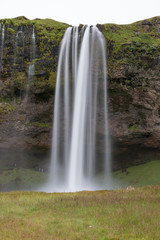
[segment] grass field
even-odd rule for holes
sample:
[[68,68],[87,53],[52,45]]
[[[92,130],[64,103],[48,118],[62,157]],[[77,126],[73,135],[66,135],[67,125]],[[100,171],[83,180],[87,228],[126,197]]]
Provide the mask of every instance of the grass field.
[[148,186],[150,187],[136,188],[131,188],[124,190],[103,191],[91,192],[67,193],[54,193],[50,194],[37,192],[21,192],[21,191],[6,193],[0,193],[0,239],[5,240],[9,239],[13,240],[32,239],[36,240],[77,239],[95,239],[126,240],[130,239],[137,240],[139,239],[144,240],[160,240],[160,186]]

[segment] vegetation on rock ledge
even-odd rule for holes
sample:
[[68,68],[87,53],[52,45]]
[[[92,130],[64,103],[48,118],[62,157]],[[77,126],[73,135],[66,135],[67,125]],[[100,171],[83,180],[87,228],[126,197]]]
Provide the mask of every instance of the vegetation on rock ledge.
[[[160,17],[155,17],[150,19],[142,21],[127,25],[105,24],[100,27],[107,40],[108,50],[109,69],[115,67],[119,67],[124,64],[128,65],[133,64],[140,67],[145,63],[142,64],[142,60],[149,59],[153,62],[153,60],[159,58],[160,46]],[[145,60],[146,68],[149,66]]]

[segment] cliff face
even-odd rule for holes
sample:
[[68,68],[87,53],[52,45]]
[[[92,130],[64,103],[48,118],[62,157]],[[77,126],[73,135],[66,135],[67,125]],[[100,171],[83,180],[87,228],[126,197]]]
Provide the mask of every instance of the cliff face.
[[[0,83],[0,147],[18,146],[24,148],[32,148],[36,147],[49,148],[51,143],[52,116],[53,114],[53,102],[59,46],[63,35],[68,25],[56,22],[48,19],[44,20],[35,20],[31,21],[23,17],[19,17],[21,18],[1,20],[0,45],[1,46]],[[127,162],[126,167],[129,163],[132,153],[132,159],[137,162],[142,158],[145,162],[149,155],[148,149],[155,150],[158,155],[158,149],[160,145],[160,38],[160,16],[128,25],[118,25],[112,24],[98,25],[98,27],[103,33],[107,41],[108,74],[109,110],[110,131],[112,139],[113,151],[116,166],[117,162]],[[34,66],[34,75],[30,74],[31,66]],[[35,31],[35,47],[33,43],[33,31]],[[26,90],[29,82],[29,87],[28,96],[26,96]]]
[[[21,96],[23,100],[25,92],[26,85],[29,72],[29,66],[33,64],[35,65],[35,74],[30,84],[31,85],[30,90],[33,101],[39,100],[46,100],[53,95],[53,92],[55,85],[58,54],[60,42],[68,25],[57,22],[53,20],[48,19],[42,20],[37,19],[32,21],[29,20],[24,17],[19,17],[15,19],[8,19],[0,21],[1,25],[1,39],[0,37],[1,55],[0,71],[1,79],[1,97],[9,97],[13,98]],[[6,85],[11,85],[12,80],[12,88],[6,90]],[[33,41],[33,33],[34,31],[35,43],[35,47]]]
[[31,21],[22,16],[15,19],[6,19],[0,21],[0,71],[0,147],[5,147],[38,148],[49,148],[51,143],[51,134],[53,110],[53,99],[56,80],[56,72],[59,48],[61,40],[68,25],[48,19],[42,20],[38,19]]
[[119,25],[104,25],[101,29],[107,40],[108,61],[109,97],[111,135],[113,136],[113,142],[117,148],[116,154],[124,160],[134,158],[137,163],[141,157],[144,160],[149,160],[150,158],[148,151],[150,149],[154,149],[154,153],[158,154],[158,150],[160,146],[160,83],[160,17],[156,17],[129,25],[117,26]]

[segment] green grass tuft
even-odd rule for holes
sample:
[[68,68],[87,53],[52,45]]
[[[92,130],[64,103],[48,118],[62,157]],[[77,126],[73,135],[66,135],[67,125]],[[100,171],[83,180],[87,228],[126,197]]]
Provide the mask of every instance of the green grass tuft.
[[143,164],[140,165],[127,168],[125,172],[119,171],[118,171],[113,174],[113,178],[117,183],[119,186],[126,187],[131,185],[132,186],[136,187],[150,185],[160,185],[160,161],[156,160],[158,161],[153,161]]
[[15,168],[12,170],[7,170],[3,171],[0,175],[0,187],[5,190],[10,189],[17,189],[15,190],[23,189],[27,189],[25,190],[31,189],[29,190],[42,186],[48,177],[48,174],[37,170],[37,171],[30,169],[19,168]]
[[38,127],[45,128],[52,128],[52,122],[48,123],[42,122],[31,122],[31,125]]

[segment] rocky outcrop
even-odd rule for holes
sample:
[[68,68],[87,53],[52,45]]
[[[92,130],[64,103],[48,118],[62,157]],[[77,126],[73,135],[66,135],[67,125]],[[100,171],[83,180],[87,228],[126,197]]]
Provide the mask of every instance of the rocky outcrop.
[[[110,24],[98,25],[98,27],[103,33],[107,40],[108,74],[109,111],[110,131],[113,149],[114,167],[126,167],[132,163],[139,163],[139,161],[148,161],[151,157],[150,152],[155,152],[158,159],[159,156],[160,138],[160,39],[160,17],[153,18],[128,25],[120,25]],[[13,19],[0,20],[1,28],[0,46],[2,46],[2,28],[5,24],[5,38],[3,54],[1,58],[0,95],[0,147],[13,146],[17,146],[23,148],[50,148],[52,131],[53,100],[56,77],[56,72],[59,47],[64,31],[69,26],[49,19],[43,20],[38,19],[31,21],[23,17]],[[35,63],[35,75],[30,84],[30,89],[29,102],[25,103],[25,96],[28,74],[28,68],[31,63]],[[35,59],[30,59],[31,51],[31,37],[34,25],[35,26],[36,40],[36,50]],[[18,32],[20,33],[17,40]]]
[[116,25],[109,25],[102,26],[102,30],[108,40],[108,44],[107,48],[108,54],[108,74],[109,82],[108,86],[109,96],[110,120],[110,130],[113,137],[113,150],[115,155],[115,159],[122,159],[123,165],[131,164],[131,160],[137,163],[140,161],[146,161],[151,159],[149,151],[152,152],[152,159],[159,158],[160,136],[160,84],[160,49],[159,40],[160,34],[159,30],[160,24],[160,17],[156,17],[151,19],[139,22],[129,25],[120,26]]

